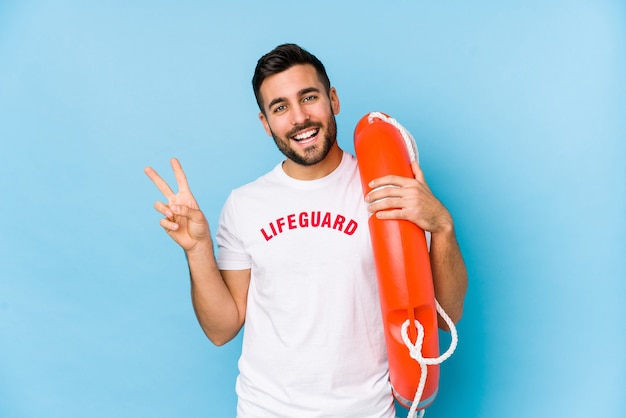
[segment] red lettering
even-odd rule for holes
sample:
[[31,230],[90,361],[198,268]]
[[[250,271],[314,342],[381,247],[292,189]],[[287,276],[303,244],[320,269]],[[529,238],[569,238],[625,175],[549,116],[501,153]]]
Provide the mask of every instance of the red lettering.
[[324,227],[331,227],[331,214],[328,212],[327,211],[322,222],[321,226]]
[[346,219],[345,217],[341,215],[337,215],[337,216],[333,225],[333,229],[337,229],[342,232],[343,224]]
[[335,230],[340,231],[348,235],[353,235],[358,227],[357,222],[340,214],[334,215],[330,212],[324,212],[323,217],[321,211],[314,211],[310,212],[301,212],[297,214],[291,214],[278,218],[268,224],[270,231],[266,231],[267,226],[259,230],[266,242],[284,232],[288,229],[291,230],[300,228],[315,227],[322,227],[331,228]]
[[279,233],[282,233],[283,231],[283,226],[285,226],[285,221],[284,217],[280,217],[282,218],[278,218],[276,221]]
[[287,216],[288,225],[289,229],[293,229],[297,228],[296,222],[295,219],[295,214],[291,214]]
[[269,235],[269,237],[263,228],[261,228],[261,232],[264,237],[266,241],[269,241],[272,237],[273,239],[274,235]]
[[350,220],[350,221],[346,226],[344,233],[348,235],[352,235],[356,230],[358,226],[357,222],[353,221],[355,220]]
[[319,211],[316,212],[312,212],[311,222],[311,226],[316,227],[320,226],[321,212]]
[[308,213],[306,212],[301,212],[299,216],[299,223],[300,227],[308,227]]

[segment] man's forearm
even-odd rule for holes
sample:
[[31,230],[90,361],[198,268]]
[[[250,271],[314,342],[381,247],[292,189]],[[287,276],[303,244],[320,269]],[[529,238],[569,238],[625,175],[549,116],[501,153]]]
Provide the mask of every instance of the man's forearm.
[[[457,241],[453,225],[445,230],[432,234],[431,241],[430,256],[435,295],[440,304],[445,311],[455,323],[461,319],[468,282],[466,267]],[[447,324],[439,317],[439,326],[443,329],[447,329]]]
[[219,270],[213,252],[212,244],[208,243],[201,245],[193,250],[186,253],[191,279],[191,294],[194,311],[203,330],[209,339],[216,345],[222,345],[234,338],[239,331],[243,322],[234,299]]

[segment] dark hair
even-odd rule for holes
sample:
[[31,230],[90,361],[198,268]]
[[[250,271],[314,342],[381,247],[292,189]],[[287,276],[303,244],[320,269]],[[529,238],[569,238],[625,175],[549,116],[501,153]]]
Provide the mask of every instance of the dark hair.
[[295,44],[282,44],[263,56],[258,60],[252,80],[252,84],[256,100],[260,110],[264,113],[263,104],[260,92],[260,88],[264,80],[270,76],[287,70],[295,65],[304,64],[311,64],[315,69],[319,79],[325,87],[327,94],[330,90],[330,82],[323,64],[317,57]]

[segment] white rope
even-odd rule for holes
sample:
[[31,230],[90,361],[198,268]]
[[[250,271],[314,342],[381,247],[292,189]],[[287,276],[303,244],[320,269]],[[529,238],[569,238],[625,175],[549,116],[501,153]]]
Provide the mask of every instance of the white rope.
[[410,161],[415,161],[419,163],[419,155],[415,140],[414,139],[410,132],[394,119],[380,112],[371,112],[368,117],[368,122],[372,123],[373,119],[377,118],[383,121],[388,123],[397,128],[400,132],[405,142],[405,144],[409,153]]
[[[401,330],[402,339],[409,350],[410,356],[419,363],[421,369],[421,373],[419,382],[414,399],[411,405],[407,418],[412,418],[416,417],[417,408],[422,396],[426,381],[427,373],[427,365],[435,365],[440,364],[446,360],[452,355],[456,348],[458,343],[458,334],[454,323],[435,299],[437,311],[449,327],[451,334],[451,342],[447,351],[438,357],[434,358],[425,358],[422,354],[422,348],[424,337],[424,327],[418,320],[414,320],[418,332],[415,344],[412,343],[408,335],[408,328],[411,321],[407,319],[403,324]],[[423,409],[417,417],[420,418],[424,416],[424,411]]]
[[[411,358],[415,359],[420,365],[421,373],[418,387],[407,418],[422,418],[426,410],[416,411],[423,394],[427,376],[427,366],[439,364],[446,360],[452,355],[456,348],[458,343],[458,335],[454,323],[440,305],[437,300],[435,300],[437,312],[444,319],[450,330],[452,339],[448,350],[442,355],[436,358],[424,358],[422,354],[422,348],[424,337],[424,327],[418,320],[414,320],[418,333],[415,344],[412,343],[408,335],[408,328],[411,321],[407,319],[402,326],[401,331],[402,338],[409,351]],[[400,124],[394,119],[380,112],[371,112],[368,117],[368,122],[372,123],[374,119],[379,119],[397,128],[403,137],[411,161],[415,161],[419,163],[419,155],[416,143],[412,135]]]

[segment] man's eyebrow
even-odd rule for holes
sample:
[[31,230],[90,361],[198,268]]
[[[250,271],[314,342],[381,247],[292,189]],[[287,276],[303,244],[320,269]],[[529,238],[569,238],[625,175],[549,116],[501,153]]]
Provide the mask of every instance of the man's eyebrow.
[[[315,87],[308,87],[303,89],[298,92],[298,96],[301,96],[310,93],[314,92],[315,93],[319,93],[320,91],[321,90]],[[274,105],[288,100],[284,97],[278,97],[269,102],[268,107],[268,108],[272,108]]]
[[268,104],[268,109],[270,109],[275,105],[282,102],[286,101],[286,98],[282,97],[278,97],[274,99]]
[[298,95],[301,96],[310,93],[314,92],[315,93],[319,93],[320,91],[318,88],[314,87],[309,87],[299,91]]

